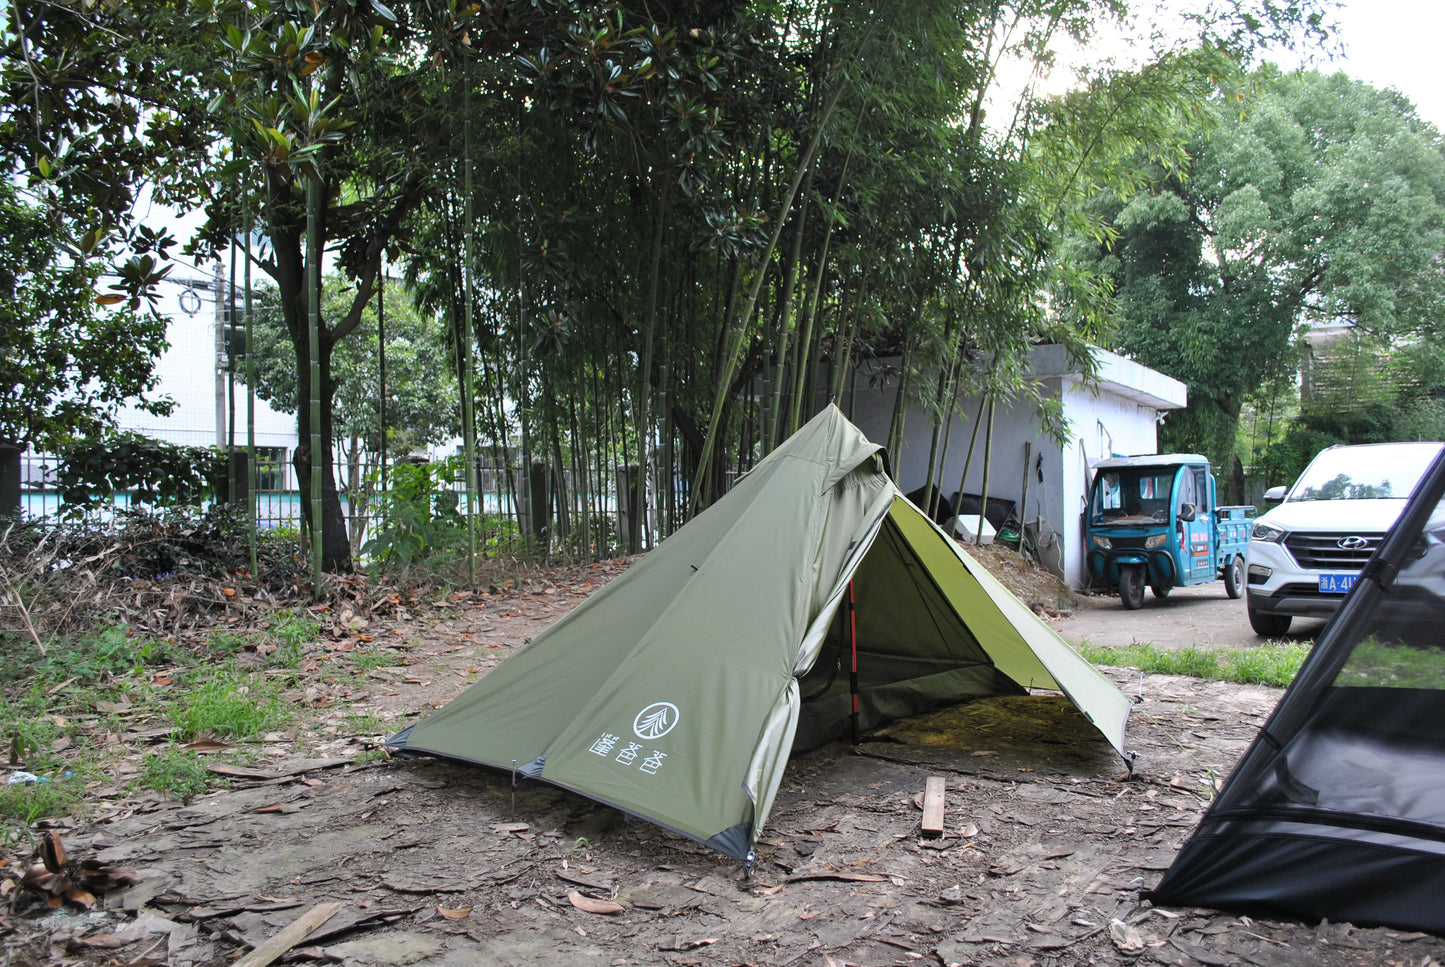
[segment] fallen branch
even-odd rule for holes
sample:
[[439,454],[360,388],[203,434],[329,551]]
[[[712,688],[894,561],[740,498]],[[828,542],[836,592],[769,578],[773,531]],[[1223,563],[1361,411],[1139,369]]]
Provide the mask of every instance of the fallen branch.
[[351,764],[352,760],[344,758],[330,758],[326,759],[304,760],[278,768],[262,769],[237,766],[226,763],[208,763],[206,769],[211,773],[229,778],[266,782],[273,780],[289,778],[309,772],[335,768]]

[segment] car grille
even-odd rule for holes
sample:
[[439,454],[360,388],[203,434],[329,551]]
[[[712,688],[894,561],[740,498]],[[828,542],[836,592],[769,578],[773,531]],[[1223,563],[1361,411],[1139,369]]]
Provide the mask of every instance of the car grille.
[[[1286,547],[1301,567],[1320,570],[1358,571],[1363,567],[1383,538],[1383,534],[1327,534],[1291,533],[1285,540]],[[1359,537],[1364,539],[1364,546],[1357,548],[1341,548],[1338,542],[1349,537]]]
[[1272,598],[1327,598],[1342,600],[1343,595],[1321,595],[1317,584],[1294,583],[1282,585],[1273,593]]
[[1130,536],[1122,537],[1110,536],[1113,548],[1117,550],[1122,549],[1145,549],[1147,537],[1143,536]]

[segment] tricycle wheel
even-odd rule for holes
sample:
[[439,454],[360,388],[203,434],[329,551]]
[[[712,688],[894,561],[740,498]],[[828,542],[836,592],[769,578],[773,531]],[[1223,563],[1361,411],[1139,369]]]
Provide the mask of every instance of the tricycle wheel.
[[1144,600],[1144,593],[1146,582],[1145,569],[1140,565],[1121,567],[1118,586],[1122,602],[1126,610],[1136,610],[1142,607]]
[[1244,592],[1245,581],[1244,562],[1241,555],[1235,555],[1225,567],[1223,576],[1226,593],[1230,599],[1239,599]]
[[1150,582],[1150,588],[1154,596],[1159,599],[1163,599],[1167,597],[1173,589],[1173,585],[1156,583]]

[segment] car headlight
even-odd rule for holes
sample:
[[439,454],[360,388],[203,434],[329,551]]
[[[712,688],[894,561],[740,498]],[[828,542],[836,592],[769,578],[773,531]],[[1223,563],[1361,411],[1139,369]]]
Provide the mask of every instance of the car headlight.
[[1256,521],[1251,532],[1251,540],[1269,543],[1281,543],[1287,532],[1282,528],[1260,521]]
[[1166,534],[1158,534],[1147,537],[1145,543],[1145,549],[1153,549],[1165,543],[1168,535]]
[[1100,549],[1105,551],[1112,550],[1112,542],[1109,538],[1102,536],[1095,536],[1093,539],[1094,544]]

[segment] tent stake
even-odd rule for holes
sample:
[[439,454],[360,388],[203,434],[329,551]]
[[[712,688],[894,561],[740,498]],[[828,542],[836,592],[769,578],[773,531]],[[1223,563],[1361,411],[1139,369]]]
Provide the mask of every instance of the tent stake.
[[512,788],[511,795],[511,810],[514,817],[516,812],[516,793],[517,783],[516,760],[512,760],[512,767],[511,784]]
[[851,705],[850,724],[852,745],[859,745],[859,712],[858,667],[856,613],[853,583],[850,579],[848,591],[847,606],[850,629],[851,653],[850,685]]

